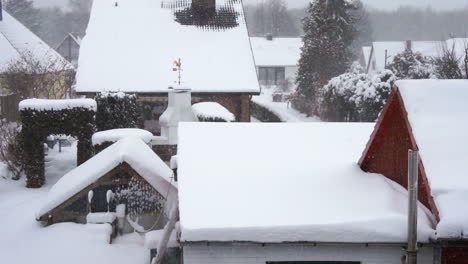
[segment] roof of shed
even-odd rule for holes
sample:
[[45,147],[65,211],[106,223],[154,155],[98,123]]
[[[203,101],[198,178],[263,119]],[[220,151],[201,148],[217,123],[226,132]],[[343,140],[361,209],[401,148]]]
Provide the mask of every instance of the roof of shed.
[[[356,162],[373,128],[373,124],[303,123],[299,124],[183,123],[180,127],[178,157],[181,241],[230,241],[267,242],[400,242],[406,241],[407,209],[407,193],[400,186],[380,175],[366,173],[360,170]],[[421,208],[419,216],[419,239],[424,243],[435,234],[427,217]]]
[[[139,138],[128,137],[115,143],[64,176],[55,184],[49,192],[44,204],[37,214],[38,219],[47,214],[78,193],[89,186],[94,183],[113,169],[122,164],[126,163],[148,182],[154,188],[169,201],[176,202],[177,190],[171,179],[172,175],[172,171],[152,150],[152,149]],[[169,197],[165,196],[169,193]]]
[[403,99],[413,134],[419,149],[421,157],[434,199],[440,214],[440,222],[437,227],[438,238],[463,238],[468,239],[468,210],[466,206],[468,199],[468,142],[467,138],[468,132],[468,80],[412,80],[410,81],[398,81],[396,84]]
[[191,0],[121,0],[117,3],[113,0],[94,1],[89,24],[86,35],[82,40],[77,78],[77,92],[85,93],[89,92],[116,91],[144,93],[167,93],[170,86],[176,86],[177,72],[173,72],[173,62],[180,58],[182,62],[182,85],[189,88],[195,93],[258,93],[260,90],[257,77],[241,0],[216,0],[216,12],[209,16],[204,12],[197,12],[191,9]]

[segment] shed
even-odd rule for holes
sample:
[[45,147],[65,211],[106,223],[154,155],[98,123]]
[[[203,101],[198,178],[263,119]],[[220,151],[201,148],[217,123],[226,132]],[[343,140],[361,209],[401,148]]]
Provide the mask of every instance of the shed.
[[468,81],[464,80],[414,80],[410,81],[398,81],[390,96],[387,104],[377,123],[369,142],[360,160],[359,164],[364,171],[381,174],[407,188],[407,167],[408,149],[420,150],[418,198],[420,202],[427,206],[437,220],[436,229],[437,233],[436,240],[443,248],[442,253],[442,264],[454,263],[461,264],[468,263],[468,210],[466,206],[468,199],[468,171],[467,167],[468,157],[468,141],[466,137],[468,130]]
[[[177,188],[172,179],[172,171],[141,139],[129,137],[121,140],[109,147],[61,178],[51,189],[44,204],[37,214],[37,221],[46,221],[50,224],[61,222],[73,222],[86,223],[86,216],[90,213],[116,211],[119,204],[125,204],[127,214],[137,213],[145,223],[139,222],[143,227],[148,226],[148,222],[154,223],[153,214],[162,212],[162,201],[169,209],[177,203]],[[114,203],[109,203],[110,195],[114,196]]]
[[[180,242],[183,248],[184,264],[206,263],[215,258],[217,263],[359,263],[400,263],[406,241],[407,210],[407,191],[381,175],[363,172],[358,166],[357,161],[375,124],[325,123],[265,124],[215,123],[184,123],[180,126],[177,162],[178,166],[180,225]],[[420,263],[432,263],[433,251],[429,241],[435,236],[431,220],[425,212],[426,207],[419,205],[419,221]]]

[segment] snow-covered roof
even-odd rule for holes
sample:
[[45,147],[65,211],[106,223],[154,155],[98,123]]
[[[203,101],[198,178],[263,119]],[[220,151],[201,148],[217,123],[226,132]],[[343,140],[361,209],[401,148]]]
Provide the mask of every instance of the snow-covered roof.
[[[407,192],[395,183],[378,174],[369,174],[361,171],[356,163],[373,129],[374,124],[300,123],[289,124],[239,123],[182,123],[179,128],[178,165],[181,242],[212,241],[291,242],[405,242],[407,235]],[[419,240],[425,242],[435,234],[422,207],[419,216]]]
[[396,83],[402,96],[415,139],[419,149],[421,157],[434,199],[440,214],[440,222],[437,227],[438,238],[468,238],[468,210],[466,204],[468,200],[468,106],[468,80],[414,80],[412,81],[400,81]]
[[268,38],[256,37],[250,38],[254,55],[256,66],[297,66],[301,55],[301,48],[303,44],[301,38],[274,38],[271,40],[266,39]]
[[365,61],[364,62],[366,66],[368,65],[370,56],[371,56],[372,48],[371,46],[364,46],[361,51],[362,53],[362,55]]
[[[260,91],[243,11],[242,1],[216,0],[216,15],[208,22],[199,22],[203,19],[193,13],[190,0],[121,0],[117,2],[113,0],[94,1],[86,34],[81,43],[76,91],[83,92],[117,91],[147,93],[167,93],[168,87],[177,85],[178,73],[173,71],[174,61],[180,58],[182,62],[182,85],[189,88],[195,93],[256,93]],[[192,25],[203,24],[204,26]]]
[[49,192],[43,206],[36,215],[38,219],[51,211],[73,196],[94,183],[117,166],[123,163],[127,163],[153,187],[171,203],[176,203],[177,189],[171,179],[172,175],[172,171],[151,149],[148,145],[144,143],[141,139],[129,137],[121,140],[101,152],[64,176],[55,184]]
[[235,116],[228,110],[224,107],[218,103],[214,102],[201,102],[203,103],[199,103],[192,105],[192,109],[195,115],[199,118],[214,118],[212,119],[219,118],[224,120],[227,122],[234,122],[235,120]]
[[73,69],[73,66],[69,63],[58,53],[22,24],[7,12],[3,9],[3,19],[0,23],[0,72],[5,71],[6,66],[13,61],[20,59],[22,55],[32,54],[38,60],[45,63],[50,63],[50,61],[57,62],[56,64],[58,68],[55,70]]
[[[448,48],[450,51],[454,46],[455,51],[458,56],[464,55],[465,45],[468,45],[468,39],[462,38],[456,38],[452,39],[449,39],[445,41],[412,41],[411,44],[413,52],[418,52],[425,56],[430,57],[435,57],[440,55],[444,48]],[[383,70],[385,67],[385,53],[387,50],[387,64],[391,63],[394,57],[399,54],[405,51],[406,47],[406,41],[382,41],[378,42],[372,42],[373,54],[371,55],[375,58],[376,66],[376,70]]]
[[85,108],[93,111],[97,111],[97,102],[93,99],[60,99],[56,100],[46,99],[37,99],[28,99],[24,100],[19,103],[19,110],[31,109],[38,110],[55,110],[57,111],[66,109],[79,108]]
[[143,129],[129,128],[125,128],[121,129],[115,129],[97,132],[92,137],[92,145],[98,145],[102,144],[106,142],[116,142],[124,138],[129,137],[135,137],[140,139],[147,144],[149,144],[153,138],[153,134],[148,131]]

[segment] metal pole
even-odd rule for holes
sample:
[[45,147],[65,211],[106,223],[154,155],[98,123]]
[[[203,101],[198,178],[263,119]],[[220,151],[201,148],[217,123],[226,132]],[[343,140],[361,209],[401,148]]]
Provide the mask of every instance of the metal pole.
[[418,151],[409,150],[408,157],[408,235],[407,258],[407,264],[417,264],[417,254],[418,250],[417,245],[417,228],[418,208],[417,204],[418,188],[418,159],[419,155]]

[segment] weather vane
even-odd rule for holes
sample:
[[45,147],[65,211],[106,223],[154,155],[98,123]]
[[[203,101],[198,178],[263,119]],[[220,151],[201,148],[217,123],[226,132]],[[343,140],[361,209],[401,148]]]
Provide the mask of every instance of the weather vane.
[[174,61],[173,64],[175,67],[173,69],[174,72],[178,72],[178,81],[175,82],[180,86],[182,82],[181,83],[181,78],[182,78],[181,74],[183,70],[182,67],[182,63],[180,57],[179,59]]

